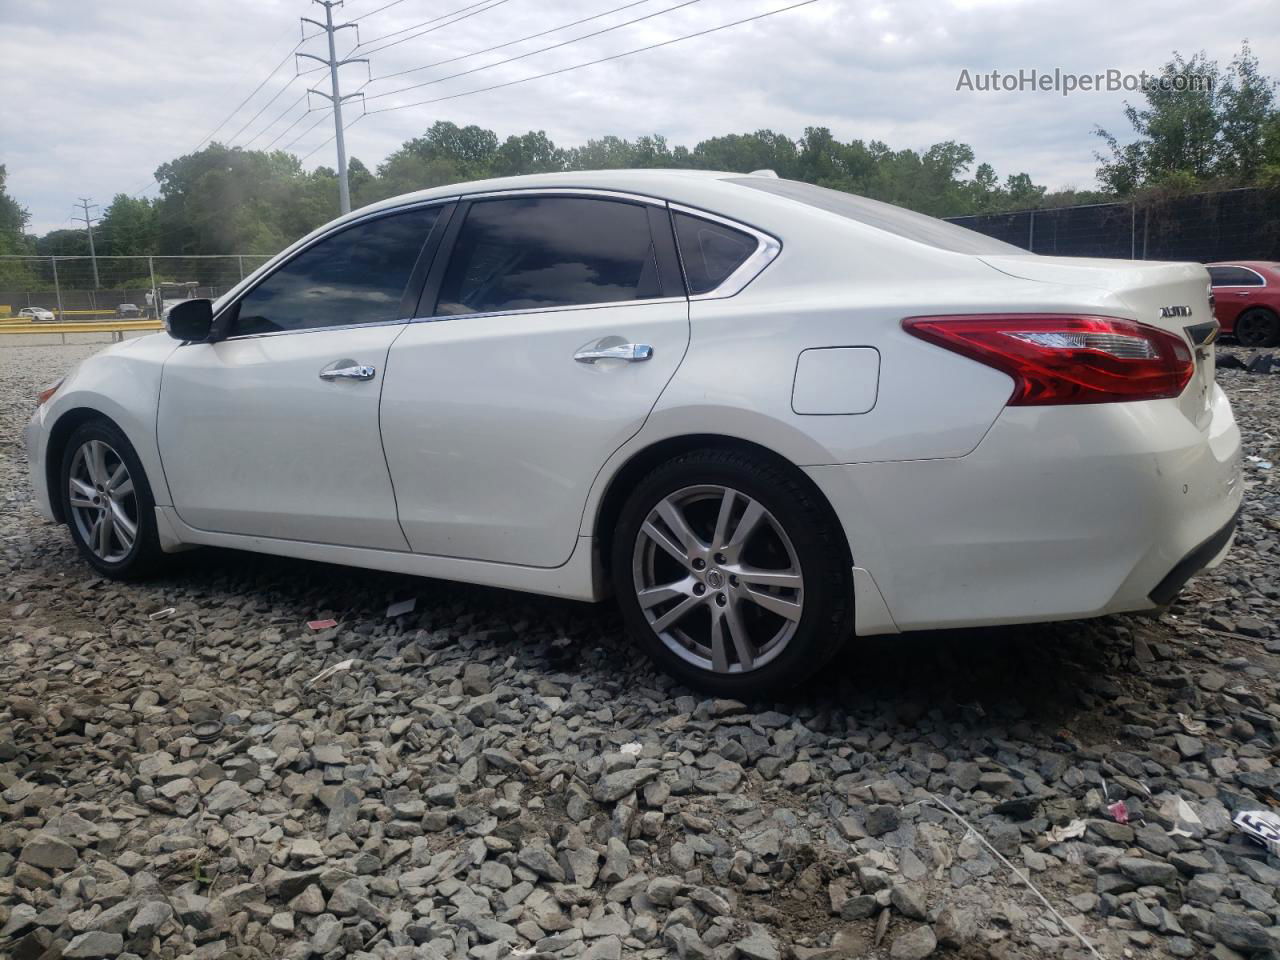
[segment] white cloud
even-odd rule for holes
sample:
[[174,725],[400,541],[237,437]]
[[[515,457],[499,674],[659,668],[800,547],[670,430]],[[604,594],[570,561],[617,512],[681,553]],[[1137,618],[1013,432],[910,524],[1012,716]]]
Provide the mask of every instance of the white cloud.
[[[1050,187],[1092,185],[1095,123],[1123,131],[1122,94],[983,93],[954,90],[960,72],[1054,67],[1083,74],[1112,67],[1133,71],[1158,66],[1174,51],[1204,50],[1225,63],[1247,35],[1274,75],[1280,28],[1266,0],[1227,0],[1209,7],[1192,0],[1167,0],[1158,10],[1102,0],[951,0],[944,2],[821,0],[806,7],[683,43],[505,89],[367,117],[349,130],[348,151],[371,166],[438,119],[480,124],[504,135],[542,128],[560,145],[574,145],[596,135],[660,133],[688,146],[707,136],[770,127],[797,137],[807,125],[828,125],[839,138],[879,139],[896,148],[921,148],[945,138],[968,143],[1003,175],[1024,170]],[[298,16],[324,17],[321,7],[301,0],[29,0],[0,6],[0,127],[11,192],[31,210],[37,232],[67,225],[74,197],[91,195],[104,205],[115,192],[139,190],[158,164],[191,150],[244,98],[299,37]],[[631,26],[512,63],[369,102],[369,108],[446,96],[592,60],[787,5],[788,0],[702,0]],[[488,11],[371,55],[374,78],[468,53],[619,6],[624,0],[510,0]],[[369,96],[480,66],[675,5],[681,0],[646,0],[624,11],[539,39],[411,75],[369,84]],[[360,21],[365,43],[468,3],[405,0]],[[227,139],[293,76],[290,63],[218,133]],[[323,86],[324,72],[294,82],[235,142],[244,143],[299,96],[306,80]],[[324,120],[292,148],[301,155],[324,143],[333,126]],[[352,0],[335,15],[354,20],[382,5],[378,0]],[[343,80],[352,90],[366,78],[363,65],[344,67]],[[299,105],[254,145],[262,146],[304,109]],[[317,112],[276,144],[282,147],[322,115]],[[306,162],[334,164],[331,144]],[[323,53],[319,39],[303,48]]]

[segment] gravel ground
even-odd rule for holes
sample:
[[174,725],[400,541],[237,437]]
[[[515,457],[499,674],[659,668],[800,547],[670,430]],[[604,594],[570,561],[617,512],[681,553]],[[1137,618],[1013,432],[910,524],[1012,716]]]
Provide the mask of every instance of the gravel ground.
[[[167,578],[128,586],[91,577],[62,529],[41,521],[30,504],[20,435],[35,390],[97,346],[0,348],[0,957],[460,957],[925,958],[1268,956],[1280,950],[1280,865],[1230,824],[1236,810],[1280,808],[1277,600],[1280,501],[1274,472],[1248,462],[1245,518],[1228,564],[1196,580],[1163,616],[858,640],[823,678],[781,703],[706,700],[659,675],[627,645],[613,610],[424,580],[210,550],[177,556]],[[1277,459],[1280,377],[1223,370],[1251,456]],[[388,618],[387,605],[411,597],[415,612]],[[312,632],[306,621],[333,617],[339,626]],[[1128,823],[1107,811],[1123,800]]]

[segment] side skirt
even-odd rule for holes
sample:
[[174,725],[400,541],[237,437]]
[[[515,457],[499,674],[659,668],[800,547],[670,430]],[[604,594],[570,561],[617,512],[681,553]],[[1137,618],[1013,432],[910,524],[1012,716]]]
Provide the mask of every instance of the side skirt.
[[463,582],[592,602],[603,600],[608,595],[592,538],[580,536],[568,561],[557,568],[540,568],[464,559],[214,532],[195,529],[182,522],[172,507],[156,506],[157,524],[163,549],[168,553],[195,546],[212,546],[459,582]]

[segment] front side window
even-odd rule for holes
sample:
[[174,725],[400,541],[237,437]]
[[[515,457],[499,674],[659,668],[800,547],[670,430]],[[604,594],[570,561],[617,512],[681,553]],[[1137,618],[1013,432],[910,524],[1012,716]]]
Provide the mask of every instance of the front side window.
[[436,309],[437,315],[458,315],[652,299],[663,295],[645,206],[619,201],[573,197],[518,197],[475,201],[460,231],[442,281]]
[[1242,267],[1234,266],[1208,268],[1212,286],[1263,286],[1263,278],[1253,271]]
[[359,223],[317,242],[273,272],[240,300],[232,335],[247,335],[399,320],[402,296],[417,258],[439,213],[439,207],[423,207]]
[[690,294],[696,295],[710,292],[719,286],[745,262],[757,249],[759,242],[753,235],[724,225],[677,211],[673,216],[676,236]]

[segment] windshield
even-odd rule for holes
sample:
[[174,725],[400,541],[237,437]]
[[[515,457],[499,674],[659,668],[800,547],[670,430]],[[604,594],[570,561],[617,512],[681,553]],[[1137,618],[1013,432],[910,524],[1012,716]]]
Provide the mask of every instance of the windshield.
[[732,183],[790,199],[898,236],[951,252],[978,255],[1005,254],[1027,254],[1023,249],[951,223],[897,206],[848,193],[797,181],[759,177],[730,178]]

